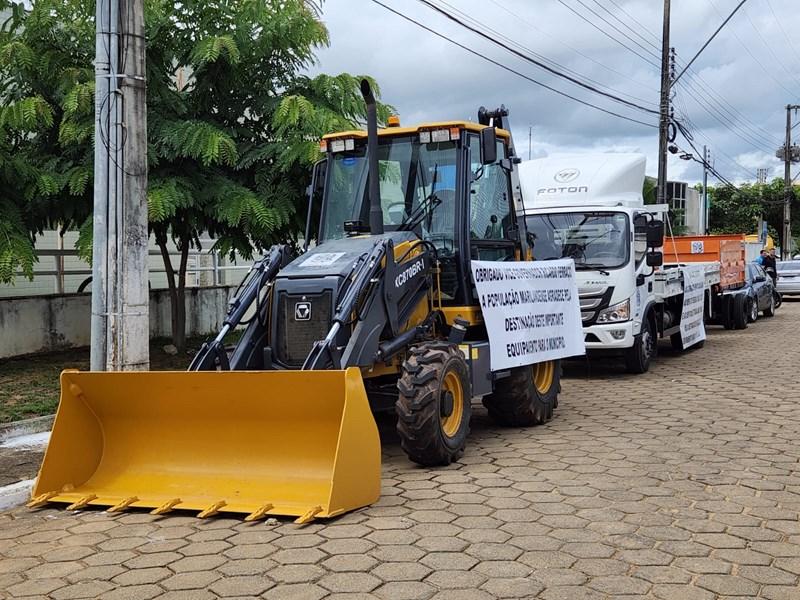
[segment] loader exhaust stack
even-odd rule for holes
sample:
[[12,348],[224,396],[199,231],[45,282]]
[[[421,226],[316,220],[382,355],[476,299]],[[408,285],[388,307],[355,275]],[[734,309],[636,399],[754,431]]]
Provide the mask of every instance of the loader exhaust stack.
[[367,128],[368,184],[368,194],[370,206],[369,216],[370,234],[379,235],[384,233],[383,213],[380,196],[378,154],[377,111],[375,98],[368,80],[362,78],[361,85],[361,91],[366,104],[367,114]]
[[53,502],[68,503],[70,508],[101,505],[111,511],[144,507],[159,515],[175,509],[195,510],[200,518],[220,513],[242,513],[248,521],[275,515],[290,515],[304,523],[316,517],[331,517],[378,500],[380,488],[380,442],[358,368],[338,371],[205,372],[63,372],[61,378],[62,396],[48,449],[33,493],[32,506]]

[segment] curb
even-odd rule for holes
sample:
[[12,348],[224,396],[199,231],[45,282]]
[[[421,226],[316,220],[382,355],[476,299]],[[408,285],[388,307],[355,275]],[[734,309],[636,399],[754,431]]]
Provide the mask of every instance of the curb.
[[24,504],[30,500],[32,488],[35,480],[29,479],[5,486],[0,488],[0,511],[10,509]]
[[32,418],[0,425],[0,443],[2,443],[16,437],[46,432],[51,430],[54,419],[54,415],[47,415],[45,416]]

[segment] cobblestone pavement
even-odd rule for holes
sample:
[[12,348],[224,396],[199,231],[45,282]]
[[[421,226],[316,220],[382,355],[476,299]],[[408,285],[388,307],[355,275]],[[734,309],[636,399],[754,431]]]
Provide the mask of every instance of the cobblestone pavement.
[[141,513],[110,515],[99,511],[17,510],[0,515],[0,597],[96,598],[112,599],[254,597],[283,600],[333,598],[438,599],[531,598],[574,600],[601,598],[652,598],[681,600],[760,597],[776,600],[800,599],[800,408],[800,380],[796,366],[800,304],[785,304],[774,319],[764,319],[742,332],[711,331],[705,349],[662,357],[650,373],[634,378],[607,364],[593,364],[590,374],[581,363],[570,368],[554,422],[529,430],[496,428],[477,407],[469,448],[463,460],[449,468],[432,470],[410,466],[394,441],[385,443],[383,495],[378,504],[331,522],[301,527],[285,521],[273,526],[223,518],[201,520],[188,516],[155,517]]

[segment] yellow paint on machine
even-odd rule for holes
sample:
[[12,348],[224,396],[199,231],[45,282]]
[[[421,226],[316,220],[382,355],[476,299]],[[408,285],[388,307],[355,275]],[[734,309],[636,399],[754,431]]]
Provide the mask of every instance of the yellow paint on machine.
[[57,502],[80,506],[108,506],[118,511],[130,508],[148,508],[156,511],[189,510],[208,516],[218,513],[244,513],[253,520],[273,515],[295,516],[306,523],[309,519],[330,517],[373,503],[380,495],[380,441],[358,368],[337,371],[193,372],[62,372],[61,399],[47,452],[33,491],[31,505]]

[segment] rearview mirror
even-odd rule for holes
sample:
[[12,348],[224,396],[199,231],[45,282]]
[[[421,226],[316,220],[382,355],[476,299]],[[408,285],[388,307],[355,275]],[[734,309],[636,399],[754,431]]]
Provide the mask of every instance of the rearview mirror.
[[664,261],[662,252],[649,252],[646,256],[646,265],[653,268],[662,266]]
[[480,133],[480,154],[481,164],[486,165],[495,163],[497,160],[497,141],[495,127],[484,127]]
[[654,219],[647,223],[646,238],[648,247],[653,248],[657,248],[663,246],[664,232],[664,221]]

